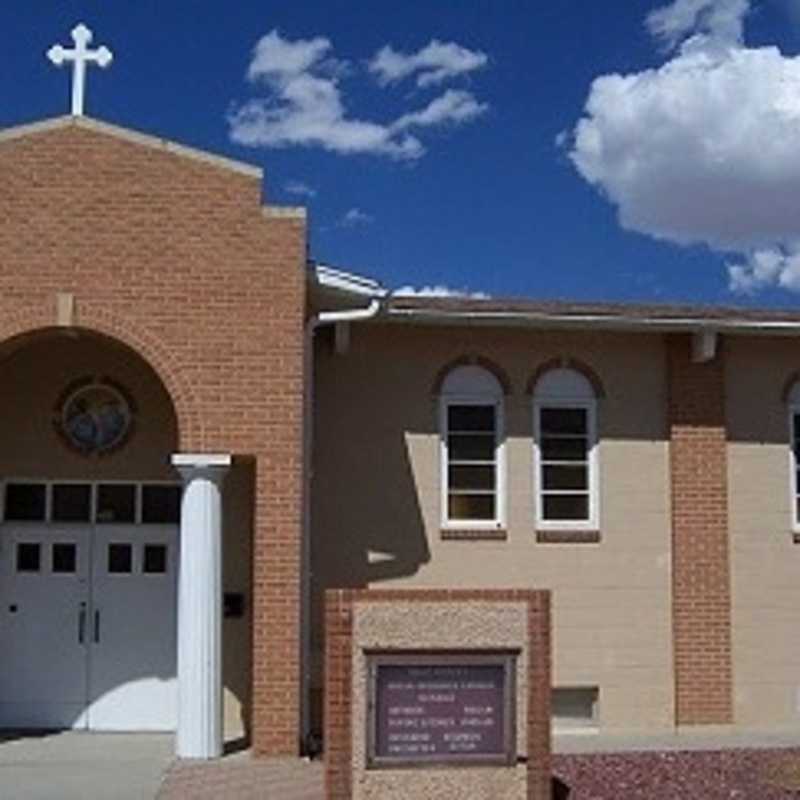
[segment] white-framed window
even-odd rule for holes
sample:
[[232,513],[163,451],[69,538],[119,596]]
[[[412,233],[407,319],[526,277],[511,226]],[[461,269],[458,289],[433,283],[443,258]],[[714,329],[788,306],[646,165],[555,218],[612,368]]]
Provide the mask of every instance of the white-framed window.
[[599,523],[597,434],[597,401],[594,389],[588,379],[578,371],[566,368],[555,368],[545,373],[537,382],[533,395],[534,465],[534,479],[536,502],[536,525],[540,528],[573,528],[596,529]]
[[790,481],[792,526],[794,531],[800,531],[800,382],[796,382],[788,394],[788,422],[790,441],[789,455],[790,463]]
[[503,391],[498,379],[483,367],[470,365],[454,368],[443,381],[440,398],[441,488],[442,526],[446,528],[501,528],[505,526],[504,475]]

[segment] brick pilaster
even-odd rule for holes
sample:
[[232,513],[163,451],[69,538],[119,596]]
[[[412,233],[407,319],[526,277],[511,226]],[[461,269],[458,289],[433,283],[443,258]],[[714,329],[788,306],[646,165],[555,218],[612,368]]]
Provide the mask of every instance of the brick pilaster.
[[670,443],[672,517],[672,603],[675,685],[675,717],[677,725],[724,724],[733,722],[732,693],[730,578],[728,527],[726,438],[724,382],[724,354],[722,347],[713,360],[693,364],[691,356],[691,336],[676,336],[667,340],[669,389],[668,416]]

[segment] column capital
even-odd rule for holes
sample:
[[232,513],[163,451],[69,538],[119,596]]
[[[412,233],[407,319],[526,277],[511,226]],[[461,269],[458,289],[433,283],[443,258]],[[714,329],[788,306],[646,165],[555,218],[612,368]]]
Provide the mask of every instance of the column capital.
[[171,463],[181,474],[187,480],[197,474],[204,474],[210,476],[224,477],[232,464],[232,458],[231,454],[185,453],[176,453],[171,456]]

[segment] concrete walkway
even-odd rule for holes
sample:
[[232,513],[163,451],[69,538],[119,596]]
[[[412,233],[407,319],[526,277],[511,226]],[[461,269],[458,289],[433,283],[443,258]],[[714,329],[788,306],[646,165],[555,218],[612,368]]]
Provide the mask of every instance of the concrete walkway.
[[211,762],[176,761],[165,778],[157,800],[323,800],[323,766],[320,761],[310,762],[299,759],[253,759],[247,751],[227,756],[220,760]]
[[173,737],[169,735],[135,734],[98,734],[71,732],[58,732],[38,735],[27,733],[19,736],[4,731],[0,736],[0,799],[5,800],[153,800],[159,790],[163,775],[173,760]]
[[[130,734],[100,734],[62,732],[39,735],[0,733],[0,800],[183,800],[323,800],[323,765],[319,761],[310,763],[300,759],[253,759],[249,752],[240,752],[209,762],[175,761],[172,735]],[[703,728],[656,735],[649,732],[634,732],[624,735],[557,735],[554,739],[554,753],[561,754],[555,761],[569,768],[571,754],[604,753],[737,750],[753,752],[765,748],[800,748],[800,730],[735,731],[725,728]]]

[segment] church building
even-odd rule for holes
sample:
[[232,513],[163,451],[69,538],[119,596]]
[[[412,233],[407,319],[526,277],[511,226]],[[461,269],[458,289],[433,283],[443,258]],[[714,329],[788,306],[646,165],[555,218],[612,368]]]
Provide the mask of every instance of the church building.
[[178,756],[208,758],[220,755],[224,740],[246,737],[259,755],[298,754],[320,726],[324,697],[324,592],[330,588],[477,589],[534,588],[553,591],[553,705],[555,730],[656,733],[700,725],[800,731],[800,582],[800,314],[692,307],[581,304],[394,296],[374,280],[308,260],[305,211],[264,202],[260,169],[75,114],[0,131],[0,682],[0,727],[176,732]]

